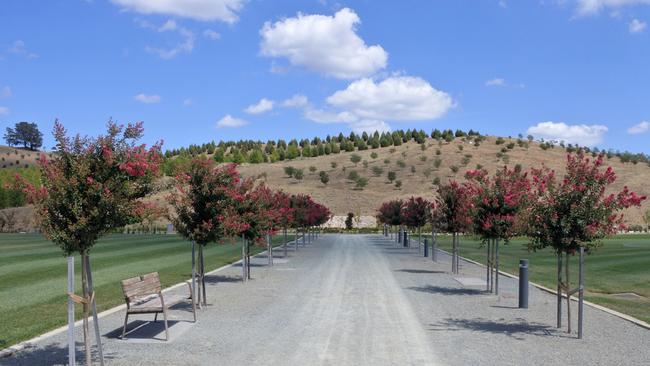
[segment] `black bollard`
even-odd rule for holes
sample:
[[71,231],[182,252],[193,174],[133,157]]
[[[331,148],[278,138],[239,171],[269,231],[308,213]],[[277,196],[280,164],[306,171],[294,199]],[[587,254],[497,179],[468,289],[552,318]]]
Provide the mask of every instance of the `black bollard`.
[[528,274],[528,269],[529,265],[527,259],[520,259],[519,270],[519,308],[526,309],[528,308],[529,287]]
[[429,245],[428,240],[426,237],[424,240],[424,257],[428,257],[429,253]]
[[409,240],[409,236],[407,231],[404,231],[403,234],[403,247],[408,247]]

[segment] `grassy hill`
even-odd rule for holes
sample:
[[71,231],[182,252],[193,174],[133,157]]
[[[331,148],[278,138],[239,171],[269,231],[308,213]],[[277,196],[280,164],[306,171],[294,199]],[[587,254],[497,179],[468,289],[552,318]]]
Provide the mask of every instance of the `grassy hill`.
[[[394,146],[373,148],[369,145],[367,150],[345,151],[312,157],[300,157],[272,162],[244,163],[238,168],[243,175],[265,181],[270,187],[292,193],[306,193],[312,195],[315,199],[328,205],[335,215],[344,215],[352,211],[355,215],[374,216],[376,208],[383,202],[390,199],[414,196],[434,197],[435,193],[435,183],[444,183],[450,180],[462,180],[466,171],[480,166],[492,172],[505,165],[514,166],[519,163],[523,169],[545,165],[562,174],[568,148],[514,138],[486,136],[477,147],[475,138],[456,138],[450,141],[428,137],[419,143],[413,140]],[[650,188],[646,183],[650,178],[650,167],[645,160],[630,159],[631,153],[619,154],[609,153],[605,164],[613,167],[618,177],[613,189],[620,190],[626,185],[641,195],[650,195]],[[17,156],[15,149],[0,147],[0,155],[17,160],[22,164],[34,164],[37,153],[18,150]],[[642,214],[650,208],[650,201],[645,201],[642,207],[626,211],[626,220],[629,225],[645,225]],[[299,180],[284,174],[287,167],[303,170],[303,178]],[[367,179],[367,185],[362,188],[357,187],[355,181],[348,179],[351,173]],[[151,199],[163,203],[168,192],[163,189]],[[401,188],[388,180],[388,172],[395,172],[396,180],[401,181]],[[328,185],[321,183],[319,174],[323,170],[329,177]],[[166,159],[169,164],[178,161],[183,156],[171,156]],[[351,162],[352,155],[358,155],[361,160],[357,163]],[[163,178],[161,187],[169,187],[165,182],[170,178]],[[210,157],[215,155],[214,151],[202,152]],[[31,221],[21,217],[18,221],[25,222]]]
[[[539,143],[533,142],[521,147],[516,143],[517,139],[503,139],[504,143],[496,144],[498,137],[488,137],[478,146],[458,138],[450,143],[429,138],[422,144],[410,142],[397,146],[328,155],[311,158],[299,158],[294,160],[260,164],[242,164],[239,169],[243,175],[259,177],[272,187],[292,193],[309,193],[317,200],[325,202],[337,216],[351,212],[364,215],[373,215],[381,202],[394,198],[405,198],[414,195],[433,197],[435,193],[434,181],[463,180],[466,171],[481,166],[491,172],[505,165],[514,166],[521,163],[522,168],[539,167],[543,164],[561,173],[564,169],[567,151],[559,146],[543,149]],[[644,163],[622,163],[617,156],[606,158],[606,164],[613,167],[618,177],[613,189],[620,190],[626,185],[641,195],[650,195],[650,188],[646,183],[650,178],[650,166]],[[642,215],[650,206],[650,202],[645,201],[643,207],[627,210],[626,215],[629,224],[643,224]],[[356,189],[354,182],[347,179],[351,171],[357,171],[359,175],[368,179],[368,185],[362,190]],[[283,169],[289,166],[304,170],[304,178],[300,181],[287,177]],[[396,172],[397,180],[402,180],[402,186],[398,188],[388,182],[387,175],[390,170]],[[328,173],[330,180],[327,185],[321,184],[318,172],[322,170]],[[361,155],[362,162],[354,165],[349,158],[354,154]],[[373,167],[380,167],[383,171],[378,177],[373,174]],[[317,169],[313,174],[308,168],[312,166]],[[436,167],[438,158],[441,164]],[[514,146],[510,150],[505,146]],[[374,152],[378,157],[372,158]]]

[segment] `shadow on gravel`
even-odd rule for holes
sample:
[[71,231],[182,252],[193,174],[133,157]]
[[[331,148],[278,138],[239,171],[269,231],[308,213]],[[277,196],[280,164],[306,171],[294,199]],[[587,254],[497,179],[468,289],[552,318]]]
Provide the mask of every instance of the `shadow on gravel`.
[[[67,345],[49,345],[44,347],[34,346],[29,347],[8,358],[3,358],[1,364],[10,366],[27,365],[34,366],[67,365],[68,359],[68,350]],[[84,364],[85,356],[83,350],[83,343],[77,341],[76,346],[76,360],[79,365]],[[110,360],[116,358],[104,350],[104,360]],[[93,360],[98,360],[95,346],[92,347]]]
[[506,320],[496,321],[481,318],[471,319],[456,319],[450,318],[436,324],[431,324],[432,328],[429,330],[436,331],[449,331],[468,330],[485,333],[502,334],[518,340],[524,340],[526,336],[530,335],[537,336],[551,336],[554,329],[550,326],[539,323],[529,323],[521,318],[516,319],[512,322],[506,322]]
[[416,287],[410,287],[406,289],[415,291],[434,294],[451,295],[481,295],[486,293],[482,290],[475,289],[457,288],[444,287],[436,286],[430,286]]
[[205,276],[206,283],[212,284],[221,283],[229,283],[242,282],[242,281],[241,277],[230,276],[214,275],[207,275],[209,276]]
[[416,274],[444,274],[448,272],[443,271],[422,270],[412,269],[401,269],[399,270],[394,271],[396,272],[400,272]]

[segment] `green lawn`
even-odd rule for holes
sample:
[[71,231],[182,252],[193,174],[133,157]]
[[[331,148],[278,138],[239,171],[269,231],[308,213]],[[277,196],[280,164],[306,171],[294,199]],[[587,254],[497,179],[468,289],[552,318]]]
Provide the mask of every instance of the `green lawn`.
[[[633,316],[650,323],[650,235],[620,235],[605,241],[604,246],[585,258],[585,273],[586,299]],[[526,248],[527,240],[518,238],[507,245],[500,245],[500,254],[501,269],[506,272],[517,275],[518,271],[519,259],[529,259],[529,274],[530,280],[550,288],[556,288],[557,266],[556,256],[549,250],[529,254]],[[478,239],[461,237],[461,255],[481,263],[485,263],[485,248],[480,248]],[[577,287],[578,256],[571,258],[571,278],[573,287]],[[611,294],[632,292],[645,297],[645,299],[629,300],[612,297]],[[451,236],[440,236],[440,248],[447,250],[451,250]]]
[[[65,293],[67,289],[67,262],[61,250],[55,245],[39,235],[25,234],[0,234],[0,350],[63,325],[67,322],[67,305]],[[123,303],[120,280],[147,272],[158,271],[164,287],[189,279],[191,275],[191,245],[179,236],[171,235],[131,235],[115,234],[101,239],[92,250],[90,257],[99,312]],[[205,253],[206,271],[240,260],[241,252],[240,243],[219,245],[209,244]],[[80,293],[80,256],[75,257],[77,293]],[[283,238],[275,236],[274,243],[278,244]],[[81,313],[81,307],[77,306],[77,318]],[[255,248],[255,254],[264,248]]]

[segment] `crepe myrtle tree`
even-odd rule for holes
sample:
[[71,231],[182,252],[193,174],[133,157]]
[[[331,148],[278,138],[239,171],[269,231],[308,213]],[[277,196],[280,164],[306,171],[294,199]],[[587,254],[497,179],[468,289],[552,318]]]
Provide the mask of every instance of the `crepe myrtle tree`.
[[306,236],[306,230],[309,224],[309,220],[310,208],[313,203],[313,201],[309,195],[301,194],[293,195],[292,194],[291,199],[290,206],[293,211],[294,215],[293,226],[296,231],[296,244],[297,242],[297,236],[298,231],[302,231],[303,237],[303,245],[305,244]]
[[[147,205],[141,199],[152,192],[162,158],[160,143],[149,148],[136,142],[143,136],[143,123],[129,124],[125,127],[108,121],[106,134],[95,138],[77,136],[69,137],[63,125],[56,120],[54,127],[55,148],[51,156],[41,154],[38,161],[40,169],[40,185],[31,183],[17,175],[16,183],[26,194],[29,202],[33,204],[42,230],[46,237],[60,247],[66,255],[71,256],[77,253],[81,255],[82,281],[82,297],[70,294],[72,301],[83,304],[83,328],[86,364],[91,365],[91,354],[89,332],[89,316],[91,308],[95,319],[95,332],[98,337],[95,296],[89,258],[91,250],[99,238],[117,228],[140,221],[141,217],[148,212]],[[97,338],[100,358],[102,358],[101,346]]]
[[276,222],[278,229],[281,229],[283,232],[283,240],[284,256],[287,257],[288,251],[287,245],[288,239],[288,234],[287,230],[291,227],[293,223],[293,219],[294,211],[291,205],[291,196],[283,191],[276,191],[274,195],[274,203],[275,201],[274,209],[278,211],[278,218]]
[[459,233],[467,232],[471,228],[472,220],[471,212],[472,206],[471,199],[473,190],[472,185],[466,182],[462,184],[455,181],[451,181],[438,187],[438,195],[441,205],[441,214],[445,224],[446,231],[452,233],[452,273],[458,273],[459,267],[459,241],[458,237]]
[[[568,330],[571,333],[571,318],[570,305],[571,293],[569,273],[570,256],[578,252],[591,253],[603,244],[603,238],[624,228],[624,217],[621,211],[627,208],[640,205],[647,197],[638,195],[625,187],[617,193],[607,193],[617,178],[611,167],[603,168],[603,154],[592,160],[586,156],[581,149],[576,153],[567,155],[566,172],[561,180],[557,179],[555,172],[546,168],[532,170],[533,199],[527,220],[529,222],[528,235],[531,240],[528,248],[536,251],[550,246],[557,255],[557,327],[561,327],[562,292],[566,293]],[[581,316],[580,305],[579,312],[579,337],[581,337]],[[562,274],[563,254],[565,258],[564,265],[565,275]],[[581,282],[578,291],[583,291]]]
[[[228,234],[224,225],[224,220],[235,200],[238,196],[238,188],[241,184],[241,179],[235,164],[228,164],[216,168],[214,160],[203,157],[199,157],[192,160],[184,171],[175,178],[176,187],[167,199],[173,209],[170,218],[179,234],[192,242],[192,277],[193,291],[197,298],[202,299],[202,305],[206,305],[205,272],[204,247],[210,242],[220,242]],[[195,245],[198,245],[198,276],[196,275],[195,256]],[[195,282],[197,276],[199,281],[200,290],[197,294]]]
[[277,225],[279,213],[273,209],[273,205],[274,193],[264,184],[253,186],[252,181],[248,180],[239,186],[239,194],[224,221],[224,224],[232,236],[241,236],[244,241],[243,246],[244,271],[243,275],[245,280],[250,279],[250,268],[251,245],[264,245],[266,236],[273,233]]
[[[404,201],[400,200],[392,200],[382,204],[378,210],[377,216],[379,221],[384,223],[392,227],[396,226],[400,228],[403,223],[403,217],[402,213],[403,211]],[[400,240],[399,239],[396,234],[396,240]]]
[[468,171],[466,177],[473,186],[473,208],[472,212],[474,233],[478,235],[487,247],[487,265],[486,282],[487,290],[499,294],[499,245],[501,241],[506,245],[513,236],[524,231],[524,221],[522,215],[527,207],[530,200],[531,183],[526,173],[522,173],[520,169],[510,169],[504,165],[493,177],[489,177],[487,171],[483,169]]
[[431,227],[432,249],[432,254],[431,256],[434,263],[437,259],[437,233],[441,231],[446,228],[445,220],[442,209],[442,205],[439,199],[435,199],[431,201],[429,214],[427,218],[429,223]]
[[421,245],[421,228],[426,224],[431,213],[431,202],[421,197],[411,197],[404,202],[402,214],[404,223],[406,226],[412,229],[417,229],[418,237],[418,250]]

